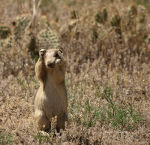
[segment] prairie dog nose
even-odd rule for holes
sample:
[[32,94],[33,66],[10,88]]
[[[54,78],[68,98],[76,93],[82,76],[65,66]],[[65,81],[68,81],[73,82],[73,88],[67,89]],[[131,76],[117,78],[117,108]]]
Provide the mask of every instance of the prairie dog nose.
[[48,67],[53,68],[55,67],[55,63],[48,62],[47,65]]

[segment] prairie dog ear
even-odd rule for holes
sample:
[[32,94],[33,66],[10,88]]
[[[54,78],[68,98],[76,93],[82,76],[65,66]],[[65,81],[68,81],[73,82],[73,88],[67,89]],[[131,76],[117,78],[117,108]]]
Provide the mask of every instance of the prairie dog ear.
[[39,56],[42,57],[45,55],[46,51],[46,49],[41,49],[39,52]]

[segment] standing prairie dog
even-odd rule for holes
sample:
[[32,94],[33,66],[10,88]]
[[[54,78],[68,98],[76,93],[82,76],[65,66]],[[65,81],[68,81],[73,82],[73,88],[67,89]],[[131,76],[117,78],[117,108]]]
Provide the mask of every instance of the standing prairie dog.
[[46,130],[50,129],[52,117],[57,116],[57,123],[56,128],[58,132],[60,129],[64,129],[65,125],[65,121],[67,120],[67,108],[68,104],[67,99],[67,94],[65,86],[65,73],[66,63],[64,59],[63,52],[59,49],[50,49],[46,50],[42,48],[39,52],[39,58],[35,66],[35,73],[40,83],[40,86],[38,90],[36,95],[34,104],[35,110],[35,119],[38,125],[38,129],[41,130]]

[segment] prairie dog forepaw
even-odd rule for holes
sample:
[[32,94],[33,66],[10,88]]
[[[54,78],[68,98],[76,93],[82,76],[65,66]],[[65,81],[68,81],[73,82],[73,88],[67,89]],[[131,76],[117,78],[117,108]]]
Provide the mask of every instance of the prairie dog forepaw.
[[63,60],[64,60],[64,58],[62,50],[59,50],[58,53],[59,57]]
[[42,57],[43,57],[46,51],[45,49],[41,49],[39,52],[39,56]]

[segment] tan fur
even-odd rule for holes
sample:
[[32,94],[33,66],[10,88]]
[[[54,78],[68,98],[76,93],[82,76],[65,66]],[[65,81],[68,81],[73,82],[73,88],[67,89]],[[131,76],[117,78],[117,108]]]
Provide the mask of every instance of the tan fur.
[[64,59],[63,54],[60,49],[51,49],[47,50],[43,49],[39,52],[40,57],[36,64],[35,69],[36,76],[40,82],[40,87],[35,98],[35,103],[34,101],[35,109],[35,118],[37,122],[39,130],[46,130],[50,128],[50,124],[52,117],[57,116],[57,124],[56,128],[58,131],[62,128],[63,130],[65,126],[65,122],[67,119],[67,95],[64,81],[65,77],[65,71],[66,63]]

